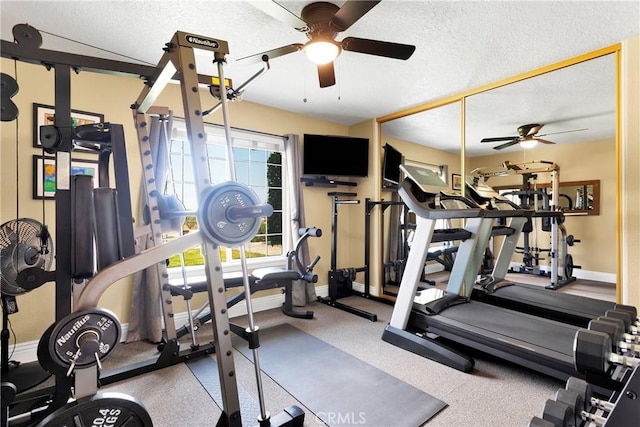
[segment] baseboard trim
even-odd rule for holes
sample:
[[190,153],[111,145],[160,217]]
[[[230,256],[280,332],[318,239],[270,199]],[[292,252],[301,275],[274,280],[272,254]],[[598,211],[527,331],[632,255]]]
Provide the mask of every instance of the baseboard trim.
[[[597,281],[609,283],[617,283],[616,277],[616,273],[609,273],[579,269],[573,269],[573,276],[579,279]],[[509,265],[514,271],[518,271],[522,264],[517,262],[513,262]],[[541,270],[550,271],[550,266],[548,265],[540,265]]]
[[[37,349],[39,340],[26,342],[17,344],[14,349],[11,359],[23,363],[33,362],[37,360]],[[284,302],[284,294],[275,294],[266,296],[254,298],[252,300],[252,305],[254,312],[258,312],[281,307]],[[229,309],[229,317],[233,318],[245,315],[247,314],[246,304],[242,302]],[[174,315],[175,326],[178,328],[188,323],[188,317],[187,312],[181,312]],[[323,297],[328,296],[328,285],[316,286],[316,294]],[[125,342],[128,332],[128,322],[122,325],[122,336],[120,342]]]

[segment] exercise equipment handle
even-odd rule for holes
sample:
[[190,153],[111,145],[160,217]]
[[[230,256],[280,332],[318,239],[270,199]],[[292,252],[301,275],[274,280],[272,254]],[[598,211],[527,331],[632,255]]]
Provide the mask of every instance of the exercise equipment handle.
[[314,227],[309,227],[311,228],[300,228],[298,232],[300,236],[305,236],[303,235],[308,234],[308,237],[321,237],[322,235],[322,230],[318,228]]
[[310,272],[311,271],[320,259],[321,257],[318,255],[317,255],[307,268]]
[[228,219],[235,222],[247,218],[270,217],[273,213],[273,207],[269,204],[265,204],[263,205],[247,206],[243,207],[239,206],[233,206],[229,207],[227,211],[227,215]]

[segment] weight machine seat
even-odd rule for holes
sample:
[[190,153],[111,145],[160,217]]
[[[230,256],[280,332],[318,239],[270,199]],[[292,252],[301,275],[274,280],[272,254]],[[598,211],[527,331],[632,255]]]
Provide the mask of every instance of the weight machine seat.
[[292,270],[288,270],[277,267],[268,267],[255,270],[250,274],[256,279],[256,284],[262,284],[277,283],[287,281],[292,281],[300,279],[300,276],[298,272]]
[[[243,285],[243,278],[241,272],[233,273],[224,276],[224,284],[226,289],[235,287],[239,287]],[[206,280],[204,277],[198,277],[193,282],[189,281],[188,283],[191,293],[195,293],[206,292],[208,288]],[[181,278],[179,283],[175,282],[169,286],[170,290],[172,296],[181,296],[180,290],[184,287]],[[255,282],[255,278],[249,277],[251,283]]]

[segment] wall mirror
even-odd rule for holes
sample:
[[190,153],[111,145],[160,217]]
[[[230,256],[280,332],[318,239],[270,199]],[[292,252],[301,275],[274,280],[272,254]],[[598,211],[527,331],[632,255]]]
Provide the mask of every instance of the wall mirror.
[[[431,169],[439,174],[450,190],[454,187],[453,176],[461,176],[461,136],[460,127],[462,115],[460,102],[452,102],[410,114],[382,123],[380,127],[380,140],[383,146],[388,144],[403,155],[404,164],[417,165]],[[381,295],[395,296],[407,254],[411,231],[410,224],[415,223],[411,213],[403,211],[400,199],[396,193],[383,191],[382,198],[396,203],[385,210],[381,223],[381,247],[379,253],[379,258],[383,267],[380,273]],[[383,170],[385,161],[383,158]]]
[[381,136],[382,144],[389,144],[402,153],[406,162],[421,164],[432,167],[439,166],[445,181],[451,187],[451,174],[460,174],[461,136],[460,132],[461,114],[461,102],[454,102],[385,122],[381,126]]
[[[581,181],[559,182],[559,206],[566,215],[600,215],[600,180],[585,180]],[[494,186],[494,188],[504,194],[519,190],[520,186],[507,185],[509,186]],[[546,183],[536,186],[541,189],[544,188],[550,196],[551,192],[551,185]],[[519,204],[521,203],[517,198],[513,201]]]
[[[582,273],[594,276],[598,280],[619,284],[620,260],[618,256],[619,232],[617,228],[618,213],[619,136],[616,131],[620,123],[618,105],[620,101],[618,78],[621,45],[615,45],[477,88],[378,118],[380,147],[391,138],[410,139],[401,135],[418,135],[437,134],[442,127],[447,105],[460,110],[457,117],[462,120],[456,129],[453,118],[446,127],[453,140],[462,140],[457,164],[463,175],[478,167],[495,165],[506,161],[549,160],[560,165],[559,181],[564,185],[560,190],[560,194],[574,195],[565,203],[560,199],[560,207],[571,203],[575,214],[566,218],[567,230],[582,242],[571,249],[576,262],[582,265]],[[489,185],[518,187],[523,179],[518,175],[492,180]],[[439,120],[431,121],[432,129],[421,128],[419,118],[422,113],[427,117],[430,112],[434,116],[440,115]],[[517,128],[529,124],[539,124],[537,131],[520,134]],[[541,139],[533,149],[523,149],[522,139]],[[539,176],[538,186],[548,185],[549,177]],[[417,136],[411,138],[427,147],[434,143],[424,142]],[[499,151],[493,147],[515,141]],[[503,138],[490,142],[480,142],[486,138]],[[585,191],[588,197],[581,199],[576,195]],[[620,299],[620,285],[616,296]]]

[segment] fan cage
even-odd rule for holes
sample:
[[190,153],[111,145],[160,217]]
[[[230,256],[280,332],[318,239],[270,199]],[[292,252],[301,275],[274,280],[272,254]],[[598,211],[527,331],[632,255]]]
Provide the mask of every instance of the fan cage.
[[46,249],[42,247],[41,236],[43,225],[36,220],[29,218],[19,218],[7,222],[0,226],[0,262],[1,290],[2,294],[14,296],[24,294],[27,290],[17,285],[17,275],[26,268],[35,267],[48,271],[51,267],[53,260],[53,243],[49,235]]

